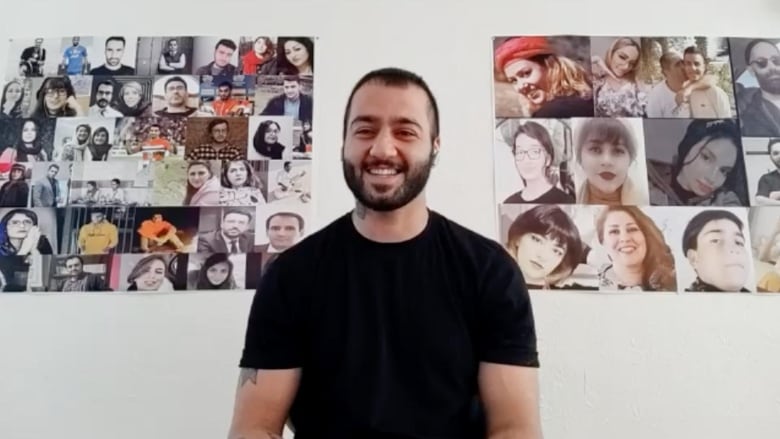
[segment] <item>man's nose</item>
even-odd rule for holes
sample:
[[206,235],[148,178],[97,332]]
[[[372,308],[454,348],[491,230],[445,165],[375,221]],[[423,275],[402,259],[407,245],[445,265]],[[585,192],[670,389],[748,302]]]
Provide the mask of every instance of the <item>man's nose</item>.
[[396,155],[396,148],[395,141],[390,130],[381,130],[376,137],[370,151],[371,155],[379,157],[388,157]]

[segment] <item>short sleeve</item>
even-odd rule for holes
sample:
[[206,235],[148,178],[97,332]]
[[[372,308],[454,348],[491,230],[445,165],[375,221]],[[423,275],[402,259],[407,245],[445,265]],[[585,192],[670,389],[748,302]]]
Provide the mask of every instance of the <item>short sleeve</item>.
[[768,197],[771,191],[769,179],[768,174],[764,174],[759,178],[757,191],[755,196],[761,196]]
[[480,288],[479,325],[480,329],[478,354],[480,361],[534,367],[539,367],[534,317],[529,292],[518,266],[506,251],[497,248],[481,277]]
[[301,306],[300,288],[295,285],[295,278],[284,276],[284,264],[290,260],[282,254],[272,263],[268,265],[260,280],[250,309],[240,367],[259,369],[276,369],[297,368],[302,366],[302,324],[303,319],[299,317]]

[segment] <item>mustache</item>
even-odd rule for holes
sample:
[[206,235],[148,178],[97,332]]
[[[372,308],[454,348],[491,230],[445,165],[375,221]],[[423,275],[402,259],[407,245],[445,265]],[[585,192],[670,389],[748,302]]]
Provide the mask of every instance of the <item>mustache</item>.
[[405,161],[401,160],[392,160],[380,159],[369,157],[363,161],[362,166],[364,169],[370,167],[383,166],[396,169],[400,171],[404,171],[408,169],[408,166]]

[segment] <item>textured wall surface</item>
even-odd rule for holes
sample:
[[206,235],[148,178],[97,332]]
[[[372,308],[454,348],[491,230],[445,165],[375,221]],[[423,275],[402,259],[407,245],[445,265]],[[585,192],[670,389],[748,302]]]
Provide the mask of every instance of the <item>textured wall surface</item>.
[[[184,0],[119,2],[80,0],[65,8],[55,0],[29,0],[9,8],[0,46],[0,59],[7,59],[7,39],[13,36],[80,34],[187,35],[253,33],[317,35],[316,137],[320,145],[312,180],[314,191],[329,195],[317,198],[317,228],[351,207],[351,199],[343,182],[339,160],[342,109],[352,83],[368,69],[392,64],[423,74],[440,100],[444,144],[428,190],[432,207],[484,234],[497,238],[492,169],[491,36],[504,34],[663,35],[694,34],[712,35],[779,36],[780,9],[772,0],[743,0],[737,4],[723,0],[659,0],[652,2],[606,0],[490,1],[411,1],[362,2],[353,0],[268,2],[225,0],[219,4],[229,12],[222,15]],[[539,334],[544,431],[547,439],[775,439],[780,435],[780,297],[741,297],[734,295],[608,295],[565,293],[533,294]],[[199,292],[173,296],[81,295],[0,296],[0,438],[123,439],[209,439],[225,437],[231,415],[238,363],[251,292],[219,293]],[[335,14],[331,22],[324,21],[326,11]]]

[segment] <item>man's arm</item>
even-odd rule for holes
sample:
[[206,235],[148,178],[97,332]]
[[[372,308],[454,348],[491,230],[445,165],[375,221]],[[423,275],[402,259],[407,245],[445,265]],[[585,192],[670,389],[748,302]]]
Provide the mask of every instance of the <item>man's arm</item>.
[[479,369],[478,380],[480,391],[480,396],[485,409],[487,422],[487,439],[542,439],[539,406],[538,369],[531,367],[482,362]]
[[300,382],[300,369],[261,370],[248,368],[241,368],[233,416],[229,432],[228,439],[281,439],[285,423]]

